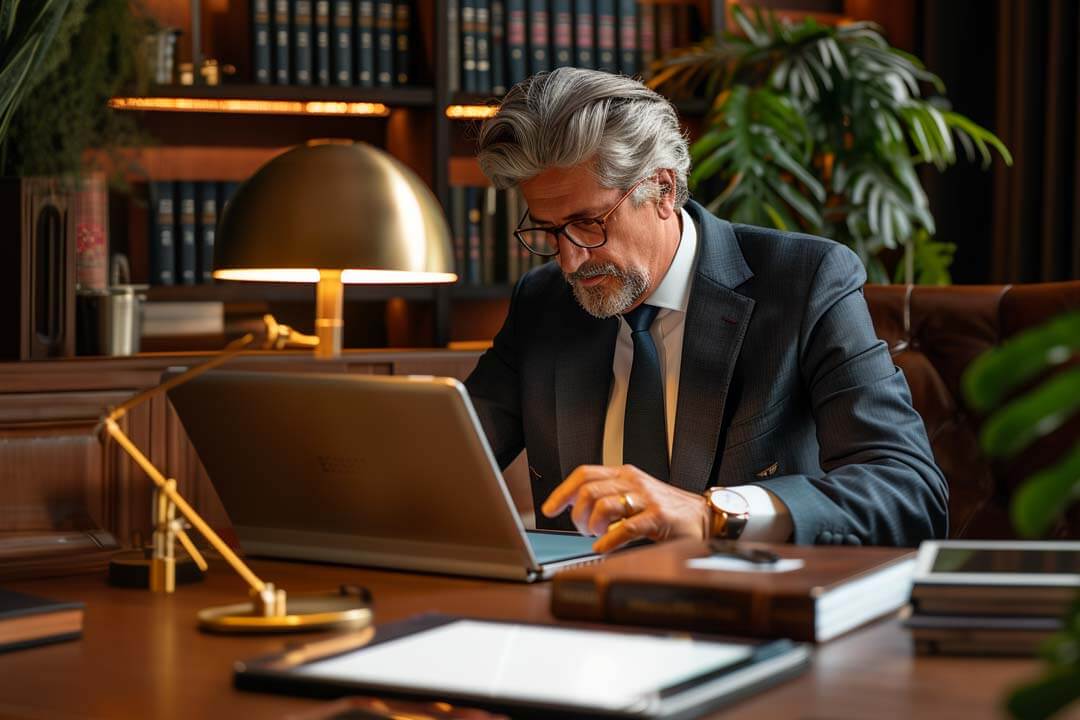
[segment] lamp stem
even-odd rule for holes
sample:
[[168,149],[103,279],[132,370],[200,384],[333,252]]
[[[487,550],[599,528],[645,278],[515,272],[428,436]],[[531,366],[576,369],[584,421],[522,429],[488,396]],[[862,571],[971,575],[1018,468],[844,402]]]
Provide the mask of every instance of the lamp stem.
[[255,592],[262,594],[267,584],[254,574],[233,551],[210,527],[175,489],[175,483],[170,483],[132,442],[120,428],[114,420],[106,417],[105,424],[107,432],[153,481],[159,490],[210,543],[239,575],[248,583]]
[[343,293],[342,272],[338,270],[320,270],[320,277],[316,291],[316,334],[320,341],[313,352],[317,358],[340,358],[342,347],[343,323]]

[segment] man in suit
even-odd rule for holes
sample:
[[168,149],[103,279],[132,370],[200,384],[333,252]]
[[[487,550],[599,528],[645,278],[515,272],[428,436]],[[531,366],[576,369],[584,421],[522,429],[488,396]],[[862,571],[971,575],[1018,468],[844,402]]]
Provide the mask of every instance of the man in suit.
[[498,188],[519,187],[529,208],[515,235],[534,253],[556,259],[524,275],[513,292],[506,322],[466,383],[497,460],[504,468],[525,448],[540,527],[570,529],[599,536],[594,548],[602,553],[641,536],[656,540],[714,535],[796,543],[910,545],[947,533],[947,487],[932,455],[921,418],[913,408],[905,378],[875,335],[862,293],[865,271],[852,251],[826,239],[724,222],[687,197],[689,155],[672,105],[634,79],[594,71],[564,68],[532,77],[514,88],[480,133],[480,167]]

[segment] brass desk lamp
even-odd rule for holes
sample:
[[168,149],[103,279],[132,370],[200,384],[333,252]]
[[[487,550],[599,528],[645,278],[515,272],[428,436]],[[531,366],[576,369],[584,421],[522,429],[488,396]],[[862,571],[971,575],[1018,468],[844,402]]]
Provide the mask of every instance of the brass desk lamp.
[[[319,141],[295,148],[268,162],[245,182],[225,207],[217,233],[213,275],[222,280],[316,282],[316,337],[304,336],[266,316],[267,347],[312,346],[317,358],[339,357],[342,345],[343,284],[355,283],[454,283],[450,234],[440,204],[424,183],[392,156],[363,143]],[[300,630],[367,625],[372,617],[364,596],[344,590],[335,595],[287,599],[285,591],[257,577],[177,492],[175,480],[160,472],[121,430],[118,421],[133,407],[228,361],[255,340],[250,334],[228,345],[220,355],[122,403],[103,418],[103,428],[157,485],[153,548],[149,574],[151,590],[169,593],[175,589],[175,543],[179,542],[202,570],[207,566],[186,532],[177,512],[201,533],[251,588],[251,602],[200,611],[198,620],[204,629],[245,632]]]

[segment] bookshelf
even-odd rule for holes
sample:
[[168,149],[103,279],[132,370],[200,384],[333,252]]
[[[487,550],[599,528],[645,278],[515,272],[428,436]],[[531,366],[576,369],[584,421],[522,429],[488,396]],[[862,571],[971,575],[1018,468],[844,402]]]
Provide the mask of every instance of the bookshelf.
[[[447,11],[447,0],[412,0],[410,83],[403,86],[381,87],[255,84],[251,0],[195,0],[190,4],[164,0],[143,0],[146,11],[164,25],[180,28],[177,63],[191,61],[193,51],[237,68],[218,85],[155,85],[145,94],[113,98],[111,105],[118,112],[138,112],[141,126],[158,141],[154,146],[125,149],[118,154],[134,169],[126,175],[135,192],[113,212],[114,248],[130,253],[137,281],[147,279],[150,208],[135,195],[155,182],[241,181],[276,155],[311,138],[342,137],[367,142],[386,150],[413,169],[430,187],[453,222],[452,187],[484,188],[488,185],[473,154],[480,118],[499,102],[491,92],[463,92],[461,57],[461,29]],[[440,288],[400,286],[349,287],[346,303],[374,305],[364,312],[375,317],[381,304],[385,327],[367,335],[350,333],[346,347],[368,346],[372,339],[389,337],[419,345],[444,346],[450,341],[477,339],[470,312],[484,319],[478,324],[487,330],[494,307],[502,311],[513,287],[506,279]],[[296,305],[313,303],[314,289],[308,286],[262,285],[217,282],[210,284],[155,286],[148,291],[149,302],[220,302],[265,307],[268,311],[301,317]],[[637,7],[687,8],[687,16],[701,20],[694,37],[720,30],[724,21],[724,0],[637,0]],[[530,12],[545,5],[556,12],[559,0],[520,0]],[[198,48],[192,48],[191,37],[199,37]],[[562,7],[576,7],[574,0],[567,0]]]

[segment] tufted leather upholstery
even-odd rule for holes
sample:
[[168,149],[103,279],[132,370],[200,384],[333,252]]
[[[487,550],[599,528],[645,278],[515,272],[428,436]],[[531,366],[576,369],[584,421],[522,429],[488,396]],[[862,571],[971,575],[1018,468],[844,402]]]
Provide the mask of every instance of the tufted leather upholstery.
[[[979,418],[969,411],[960,393],[961,373],[975,357],[1004,340],[1067,309],[1080,308],[1080,281],[1028,285],[925,287],[866,285],[865,293],[878,336],[888,342],[897,365],[903,369],[912,391],[914,405],[922,416],[938,463],[950,483],[950,537],[1001,538],[1014,537],[1008,515],[1008,499],[1023,479],[1058,458],[1080,433],[1080,418],[1076,418],[1008,463],[990,463],[978,447]],[[1080,538],[1080,512],[1072,510],[1053,532],[1054,537]]]

